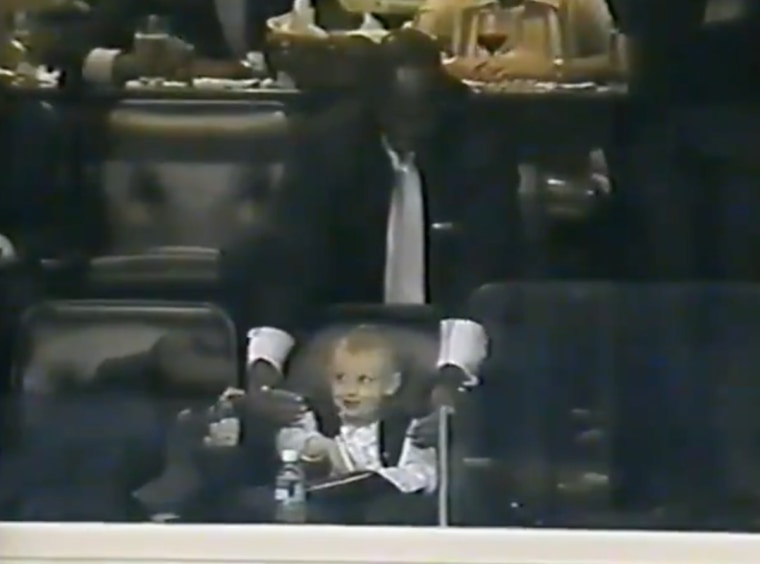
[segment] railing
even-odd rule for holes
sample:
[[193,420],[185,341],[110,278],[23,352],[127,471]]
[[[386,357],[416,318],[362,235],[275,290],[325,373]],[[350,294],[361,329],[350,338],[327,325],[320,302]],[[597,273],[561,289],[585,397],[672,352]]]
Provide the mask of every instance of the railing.
[[190,564],[502,564],[757,564],[760,560],[760,536],[731,534],[698,534],[546,530],[493,529],[288,526],[252,526],[57,524],[2,524],[0,528],[0,560],[5,564]]
[[760,560],[760,535],[741,534],[563,530],[559,529],[462,528],[449,526],[448,507],[449,443],[451,410],[444,406],[439,421],[439,455],[440,475],[438,528],[366,527],[294,525],[206,525],[15,523],[0,523],[0,561],[4,564],[230,564],[234,563],[259,564],[717,564],[757,564]]

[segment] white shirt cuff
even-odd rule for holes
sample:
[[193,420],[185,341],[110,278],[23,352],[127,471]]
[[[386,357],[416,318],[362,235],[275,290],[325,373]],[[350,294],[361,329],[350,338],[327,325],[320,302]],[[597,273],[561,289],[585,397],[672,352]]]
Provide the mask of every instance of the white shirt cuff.
[[89,52],[84,62],[82,73],[84,79],[89,82],[103,84],[111,83],[113,80],[114,60],[121,54],[121,50],[112,49],[96,48]]
[[10,239],[0,233],[0,259],[12,259],[16,257],[16,251],[14,246]]
[[488,339],[485,329],[479,324],[471,320],[461,319],[446,319],[441,321],[440,328],[440,350],[436,368],[441,368],[447,365],[452,365],[462,369],[467,377],[464,386],[471,387],[478,385],[477,371],[487,355]]
[[252,329],[248,332],[247,365],[249,366],[258,360],[264,360],[272,364],[276,369],[282,373],[283,366],[289,354],[295,343],[295,339],[288,333],[279,329],[271,327],[261,327]]

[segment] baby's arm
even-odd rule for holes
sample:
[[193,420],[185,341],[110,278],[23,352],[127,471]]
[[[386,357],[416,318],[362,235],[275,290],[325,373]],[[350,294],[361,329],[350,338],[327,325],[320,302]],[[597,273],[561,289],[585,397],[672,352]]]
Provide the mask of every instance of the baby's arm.
[[284,428],[277,434],[276,447],[280,454],[285,450],[296,450],[300,455],[301,459],[307,462],[321,462],[327,460],[335,467],[334,459],[337,448],[335,441],[323,435],[318,429],[313,412],[307,412],[296,424]]
[[[398,465],[380,469],[379,473],[386,479],[392,483],[403,493],[412,493],[420,491],[431,493],[436,490],[438,481],[437,454],[435,448],[420,448],[414,445],[411,438],[407,437],[404,443]],[[413,430],[414,422],[409,430]]]
[[315,447],[319,445],[323,440],[329,440],[320,433],[317,426],[316,420],[312,412],[307,412],[294,424],[290,426],[282,428],[278,433],[276,439],[276,447],[278,452],[281,453],[286,450],[294,450],[303,456],[316,456]]

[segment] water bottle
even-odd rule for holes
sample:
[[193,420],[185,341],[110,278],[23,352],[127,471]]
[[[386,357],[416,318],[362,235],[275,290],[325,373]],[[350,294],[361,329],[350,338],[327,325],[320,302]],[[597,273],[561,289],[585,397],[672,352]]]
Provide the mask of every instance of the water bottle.
[[282,465],[276,477],[275,488],[276,521],[280,523],[306,523],[306,504],[305,475],[298,462],[298,452],[294,450],[283,450],[282,455]]

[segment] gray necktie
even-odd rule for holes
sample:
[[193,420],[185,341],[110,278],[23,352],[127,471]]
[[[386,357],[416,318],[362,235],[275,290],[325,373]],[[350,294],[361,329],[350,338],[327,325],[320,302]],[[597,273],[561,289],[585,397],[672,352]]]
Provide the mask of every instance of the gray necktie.
[[394,170],[394,183],[387,229],[387,238],[385,276],[385,303],[422,304],[426,303],[425,286],[425,232],[424,203],[421,178],[412,158],[402,162],[394,153],[389,153]]
[[246,54],[248,50],[247,39],[247,4],[246,0],[215,0],[216,11],[223,33],[228,45],[235,56],[243,58]]

